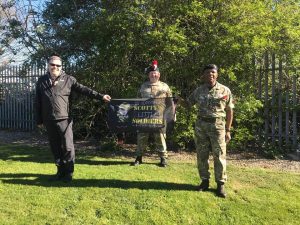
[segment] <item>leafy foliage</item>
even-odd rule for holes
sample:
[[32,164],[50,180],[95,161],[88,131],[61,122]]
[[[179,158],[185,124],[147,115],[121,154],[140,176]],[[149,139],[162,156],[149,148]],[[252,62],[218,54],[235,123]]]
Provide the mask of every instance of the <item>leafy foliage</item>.
[[[204,64],[214,63],[220,66],[220,82],[230,87],[237,100],[235,112],[236,122],[234,145],[242,145],[254,139],[253,132],[262,121],[256,119],[255,114],[262,104],[254,97],[255,83],[250,81],[256,69],[252,59],[260,60],[266,51],[275,53],[285,58],[290,67],[299,65],[300,59],[300,12],[299,1],[295,0],[276,1],[270,0],[257,1],[233,0],[223,1],[215,0],[201,1],[195,0],[183,1],[173,0],[165,1],[133,0],[98,1],[64,0],[48,1],[41,16],[42,20],[32,34],[24,33],[18,23],[11,21],[10,26],[11,34],[15,37],[19,37],[24,44],[35,50],[31,57],[31,61],[43,63],[46,58],[53,53],[61,55],[65,61],[79,65],[81,69],[76,75],[79,81],[97,90],[110,94],[113,98],[126,97],[135,97],[137,88],[146,78],[142,71],[153,58],[158,59],[163,81],[179,90],[178,94],[185,98],[199,84],[200,72]],[[175,138],[180,146],[185,146],[192,138],[192,120],[196,114],[188,113],[179,107]],[[104,121],[104,115],[99,115],[93,101],[83,101],[74,105],[79,109],[94,109],[88,112],[79,113],[80,121]]]
[[172,140],[177,144],[180,149],[191,149],[191,146],[193,146],[194,126],[194,124],[196,120],[196,109],[194,106],[192,109],[188,109],[178,105],[176,115],[177,119],[175,125],[175,131],[173,135],[172,136]]
[[238,100],[237,101],[235,105],[235,111],[239,112],[235,116],[235,123],[234,127],[236,127],[233,132],[234,136],[234,140],[235,140],[233,145],[241,147],[246,147],[249,142],[255,142],[256,137],[257,133],[252,131],[258,130],[261,126],[262,127],[263,122],[263,118],[258,116],[258,112],[263,106],[263,104],[253,96],[249,95],[250,96],[244,96],[242,97]]

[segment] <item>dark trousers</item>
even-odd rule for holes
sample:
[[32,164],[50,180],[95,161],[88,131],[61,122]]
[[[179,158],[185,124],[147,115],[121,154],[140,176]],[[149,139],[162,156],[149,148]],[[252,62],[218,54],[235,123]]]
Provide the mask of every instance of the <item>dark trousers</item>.
[[65,119],[61,120],[46,121],[44,125],[45,125],[48,135],[51,151],[54,157],[55,163],[60,169],[63,168],[64,172],[71,174],[74,172],[75,152],[73,141],[73,136],[72,125],[73,123],[71,119]]

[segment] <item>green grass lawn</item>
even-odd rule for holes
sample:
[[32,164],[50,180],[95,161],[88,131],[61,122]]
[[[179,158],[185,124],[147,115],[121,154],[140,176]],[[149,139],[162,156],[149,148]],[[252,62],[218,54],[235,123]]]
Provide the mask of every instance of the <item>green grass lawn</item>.
[[160,224],[252,224],[299,224],[300,218],[300,173],[274,171],[269,169],[249,168],[228,165],[229,182],[226,186],[228,197],[224,199],[216,197],[214,190],[217,186],[213,181],[210,191],[202,193],[194,191],[195,187],[200,183],[195,162],[185,161],[170,161],[170,166],[162,169],[155,164],[159,161],[145,158],[145,164],[137,167],[128,166],[133,159],[124,157],[104,158],[86,153],[78,154],[73,183],[53,182],[48,181],[49,177],[56,172],[51,156],[47,148],[37,148],[25,146],[0,144],[0,224]]

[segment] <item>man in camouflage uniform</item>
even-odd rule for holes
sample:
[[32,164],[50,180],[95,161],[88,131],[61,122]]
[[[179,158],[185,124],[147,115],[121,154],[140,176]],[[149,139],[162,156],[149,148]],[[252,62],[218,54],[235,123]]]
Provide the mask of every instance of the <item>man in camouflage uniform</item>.
[[217,66],[213,64],[209,64],[203,68],[203,74],[204,84],[200,85],[189,97],[188,102],[192,105],[196,105],[198,109],[198,118],[195,125],[195,139],[197,154],[197,161],[200,178],[203,180],[198,188],[199,191],[207,191],[209,187],[209,180],[210,176],[209,169],[209,152],[211,151],[213,156],[214,164],[215,180],[217,184],[217,195],[221,197],[226,197],[224,185],[227,180],[226,169],[226,144],[231,140],[230,130],[233,117],[233,106],[234,108],[231,92],[229,88],[217,82],[218,72]]
[[[157,65],[157,61],[154,60],[151,66],[146,69],[146,73],[147,73],[150,80],[142,84],[138,92],[138,98],[158,98],[156,100],[159,108],[161,108],[162,112],[167,108],[171,107],[173,110],[173,103],[172,99],[166,97],[172,97],[171,91],[169,87],[166,83],[160,81],[160,74],[159,69]],[[159,131],[153,133],[155,143],[161,160],[159,165],[162,167],[167,167],[167,157],[166,134],[166,129],[162,129]],[[142,164],[142,157],[143,153],[147,147],[149,137],[150,133],[146,133],[138,132],[137,137],[137,144],[136,159],[134,163],[135,166]]]

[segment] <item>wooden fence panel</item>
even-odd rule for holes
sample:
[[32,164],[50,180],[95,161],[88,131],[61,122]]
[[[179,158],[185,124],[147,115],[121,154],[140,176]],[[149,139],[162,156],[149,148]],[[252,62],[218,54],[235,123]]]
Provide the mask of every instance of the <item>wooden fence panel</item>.
[[[299,107],[300,87],[298,70],[294,68],[288,68],[285,62],[274,54],[267,54],[264,55],[263,65],[259,60],[256,66],[258,73],[260,73],[258,80],[259,87],[258,90],[258,97],[264,104],[264,129],[259,135],[264,138],[265,146],[270,144],[286,150],[290,149],[294,150],[298,148],[300,138],[298,134],[300,113]],[[264,85],[264,89],[260,88],[262,82]]]

